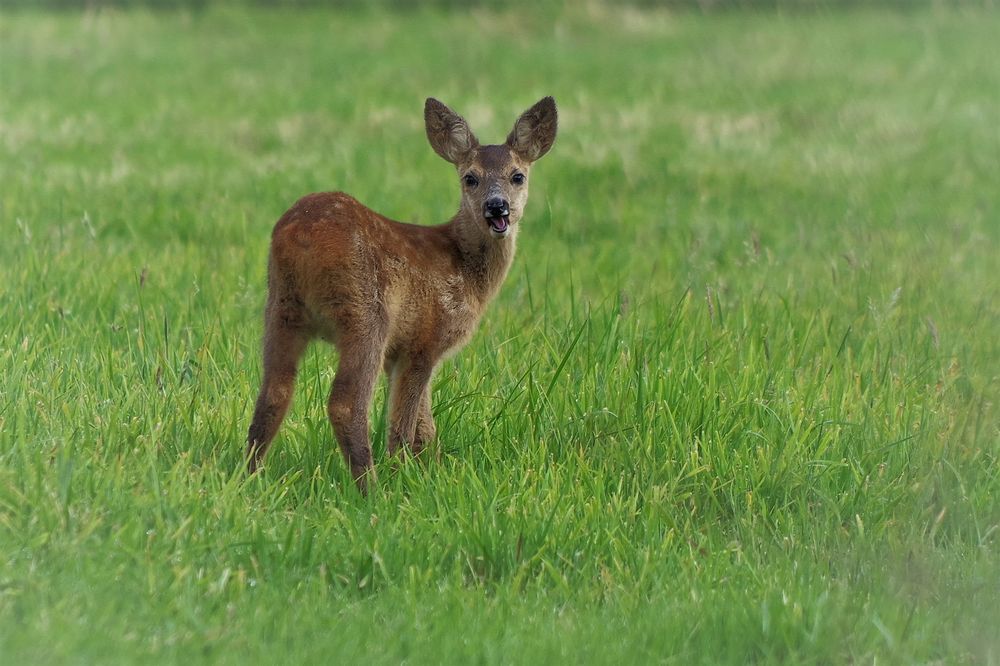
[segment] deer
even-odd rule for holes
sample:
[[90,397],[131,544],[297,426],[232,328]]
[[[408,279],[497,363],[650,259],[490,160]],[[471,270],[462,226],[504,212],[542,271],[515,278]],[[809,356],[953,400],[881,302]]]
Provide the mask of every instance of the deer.
[[308,344],[317,337],[334,345],[339,358],[328,401],[327,414],[340,449],[359,491],[364,495],[377,481],[369,434],[369,412],[377,380],[383,370],[389,378],[387,452],[390,459],[408,450],[415,458],[438,435],[432,413],[431,380],[437,365],[468,343],[486,309],[497,294],[512,264],[520,222],[527,202],[530,169],[555,143],[558,120],[555,99],[546,96],[520,115],[503,144],[481,146],[465,119],[434,98],[425,100],[424,115],[427,138],[435,153],[456,167],[461,191],[459,210],[449,221],[435,226],[398,222],[379,214],[343,192],[314,193],[301,198],[278,220],[272,231],[267,273],[268,294],[264,311],[263,378],[247,437],[245,462],[251,475],[261,466],[291,402],[299,362]]

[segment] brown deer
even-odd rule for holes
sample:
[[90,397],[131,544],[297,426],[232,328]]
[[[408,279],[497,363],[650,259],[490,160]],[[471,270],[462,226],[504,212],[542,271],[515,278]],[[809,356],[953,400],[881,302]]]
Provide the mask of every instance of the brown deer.
[[389,383],[389,455],[407,445],[416,456],[437,433],[432,416],[430,380],[438,362],[468,342],[489,302],[497,293],[513,259],[518,226],[527,200],[530,166],[552,147],[558,130],[555,100],[546,96],[520,116],[503,145],[480,145],[464,119],[432,97],[425,101],[426,134],[434,151],[457,167],[462,193],[459,210],[449,222],[432,227],[390,221],[343,192],[311,194],[299,200],[276,222],[270,248],[263,356],[263,380],[248,435],[247,462],[250,474],[258,468],[291,402],[298,362],[310,340],[319,337],[333,343],[340,355],[328,403],[329,419],[352,474],[363,494],[375,479],[369,433],[369,408],[380,369],[385,369]]

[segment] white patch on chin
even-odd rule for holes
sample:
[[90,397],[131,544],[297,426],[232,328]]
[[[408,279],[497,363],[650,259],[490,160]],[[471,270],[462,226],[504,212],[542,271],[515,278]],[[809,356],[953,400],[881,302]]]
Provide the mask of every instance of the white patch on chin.
[[510,235],[511,231],[511,227],[509,224],[504,231],[500,232],[497,231],[491,227],[490,230],[490,234],[495,238],[501,238],[499,239],[505,238]]

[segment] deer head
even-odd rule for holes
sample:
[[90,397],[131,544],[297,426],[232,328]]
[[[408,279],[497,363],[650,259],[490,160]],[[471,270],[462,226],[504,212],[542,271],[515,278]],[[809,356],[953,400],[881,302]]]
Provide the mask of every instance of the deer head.
[[557,109],[553,97],[545,97],[521,115],[515,123],[504,144],[481,146],[465,119],[437,100],[429,97],[425,104],[425,119],[427,135],[432,148],[443,158],[455,165],[460,179],[462,196],[459,216],[464,224],[486,237],[503,240],[514,233],[527,201],[530,166],[552,148],[557,133]]

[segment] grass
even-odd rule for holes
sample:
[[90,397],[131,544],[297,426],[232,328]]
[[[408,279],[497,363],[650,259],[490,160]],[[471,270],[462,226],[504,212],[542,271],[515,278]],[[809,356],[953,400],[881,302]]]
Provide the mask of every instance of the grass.
[[[394,14],[210,10],[203,13],[13,13],[0,14],[0,283],[0,660],[6,663],[180,662],[643,663],[998,663],[1000,611],[1000,422],[998,418],[1000,219],[1000,70],[993,55],[1000,13],[979,11],[672,14],[588,5],[584,8]],[[299,195],[342,188],[389,216],[422,223],[445,220],[458,204],[454,173],[425,145],[422,98],[434,94],[465,114],[484,140],[500,140],[518,112],[546,93],[560,103],[561,136],[537,169],[515,267],[472,343],[434,378],[440,463],[395,465],[384,459],[384,386],[372,409],[381,487],[367,500],[353,491],[322,408],[336,362],[329,348],[316,345],[306,357],[294,406],[262,474],[247,481],[239,469],[257,381],[269,227]]]

